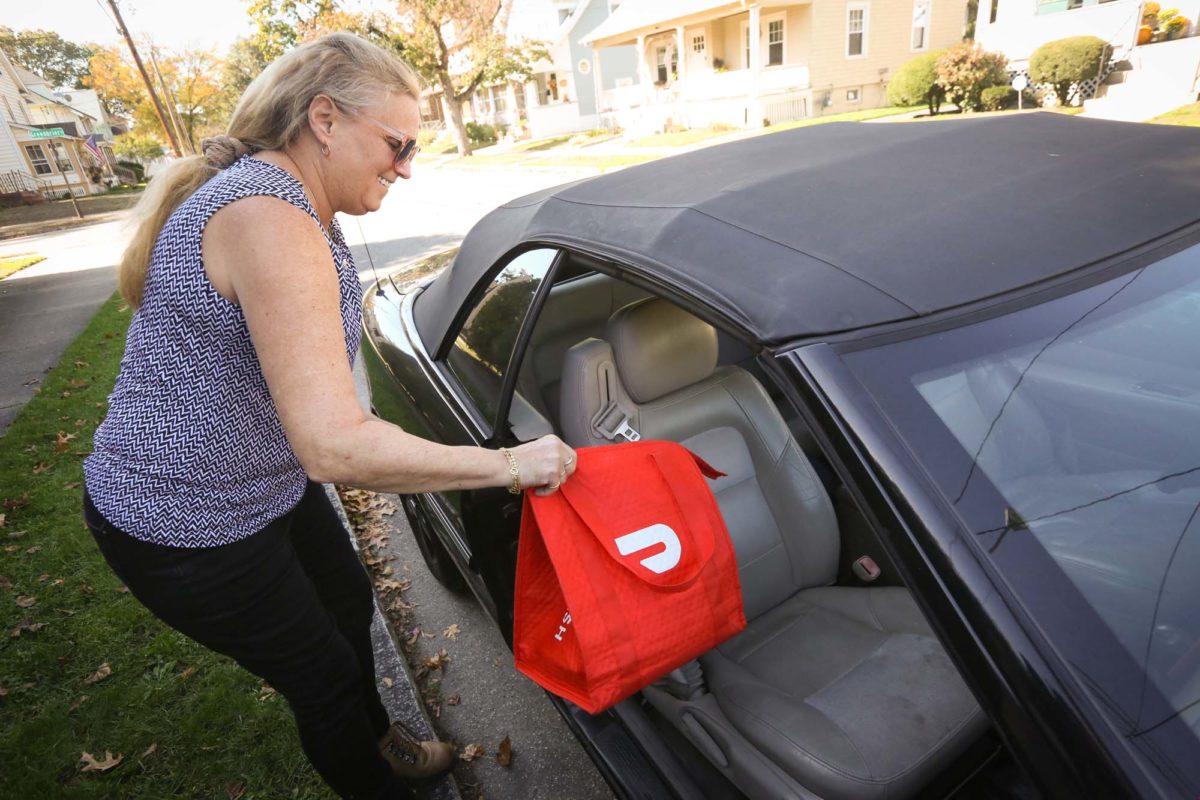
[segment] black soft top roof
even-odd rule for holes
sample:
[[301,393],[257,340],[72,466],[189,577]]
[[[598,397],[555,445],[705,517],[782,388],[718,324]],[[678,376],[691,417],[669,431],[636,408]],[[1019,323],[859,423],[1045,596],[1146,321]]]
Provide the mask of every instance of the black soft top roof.
[[465,297],[506,252],[527,242],[561,243],[618,260],[706,302],[764,342],[779,343],[799,337],[853,329],[928,314],[1043,281],[1128,250],[1200,220],[1200,132],[1178,127],[1085,120],[1051,112],[1000,118],[902,124],[833,123],[751,138],[642,165],[524,197],[493,211],[470,230],[454,263],[417,299],[415,320],[426,343],[440,343]]

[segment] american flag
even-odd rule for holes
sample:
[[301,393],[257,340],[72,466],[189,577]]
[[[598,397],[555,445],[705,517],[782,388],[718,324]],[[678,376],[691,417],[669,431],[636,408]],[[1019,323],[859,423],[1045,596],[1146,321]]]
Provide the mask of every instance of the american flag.
[[97,144],[97,136],[93,133],[87,137],[83,144],[98,159],[103,163],[106,159]]

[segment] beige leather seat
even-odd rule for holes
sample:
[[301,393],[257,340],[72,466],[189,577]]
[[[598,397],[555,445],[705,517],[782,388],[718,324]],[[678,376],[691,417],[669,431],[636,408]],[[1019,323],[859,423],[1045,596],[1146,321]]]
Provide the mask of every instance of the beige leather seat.
[[569,349],[564,363],[560,404],[562,430],[572,446],[610,444],[612,431],[680,442],[728,475],[711,483],[735,545],[748,627],[744,632],[659,684],[646,690],[644,695],[750,797],[901,798],[914,796],[987,728],[987,721],[904,588],[834,587],[839,551],[838,526],[830,500],[767,393],[750,374],[736,367],[717,368],[717,335],[712,327],[664,301],[651,299],[620,309],[609,321],[605,340],[591,338]]

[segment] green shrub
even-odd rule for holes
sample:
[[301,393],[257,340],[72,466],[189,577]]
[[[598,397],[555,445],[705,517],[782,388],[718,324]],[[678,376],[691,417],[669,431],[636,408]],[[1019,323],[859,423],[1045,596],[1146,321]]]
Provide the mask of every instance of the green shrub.
[[418,145],[423,151],[427,151],[442,134],[443,132],[436,129],[422,129],[418,131],[417,138]]
[[491,125],[472,122],[467,122],[465,125],[466,133],[471,144],[477,146],[485,146],[497,143],[497,133],[495,128]]
[[1104,40],[1094,36],[1076,36],[1048,42],[1037,49],[1031,56],[1029,70],[1030,80],[1035,83],[1044,83],[1053,86],[1060,106],[1067,106],[1078,93],[1083,82],[1097,77],[1111,56],[1111,46]]
[[945,97],[945,92],[937,82],[937,60],[944,50],[920,55],[911,59],[899,68],[889,83],[887,89],[889,105],[902,106],[927,105],[931,115],[936,115]]
[[145,169],[142,164],[134,161],[124,160],[117,160],[117,166],[127,169],[135,174],[138,183],[145,183]]
[[988,87],[1008,83],[1007,60],[1003,54],[986,51],[976,42],[965,42],[946,50],[938,56],[936,63],[937,83],[945,92],[946,98],[964,111],[974,111],[980,109],[982,92]]
[[984,111],[999,111],[1016,105],[1017,92],[1012,86],[992,86],[983,90],[981,94],[981,105]]

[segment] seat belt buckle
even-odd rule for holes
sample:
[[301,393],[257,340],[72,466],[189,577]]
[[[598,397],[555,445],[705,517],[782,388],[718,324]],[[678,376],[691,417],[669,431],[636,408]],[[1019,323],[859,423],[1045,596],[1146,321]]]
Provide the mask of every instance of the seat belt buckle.
[[864,555],[854,561],[852,565],[852,572],[860,581],[868,583],[873,582],[881,576],[882,572],[880,568],[872,558],[868,555]]
[[[641,438],[640,433],[632,426],[630,416],[622,411],[615,402],[610,402],[591,419],[591,426],[594,431],[610,441],[615,439],[619,436],[624,438],[629,442],[638,442]],[[610,429],[604,424],[609,417],[614,416],[614,411],[621,416],[620,421]]]

